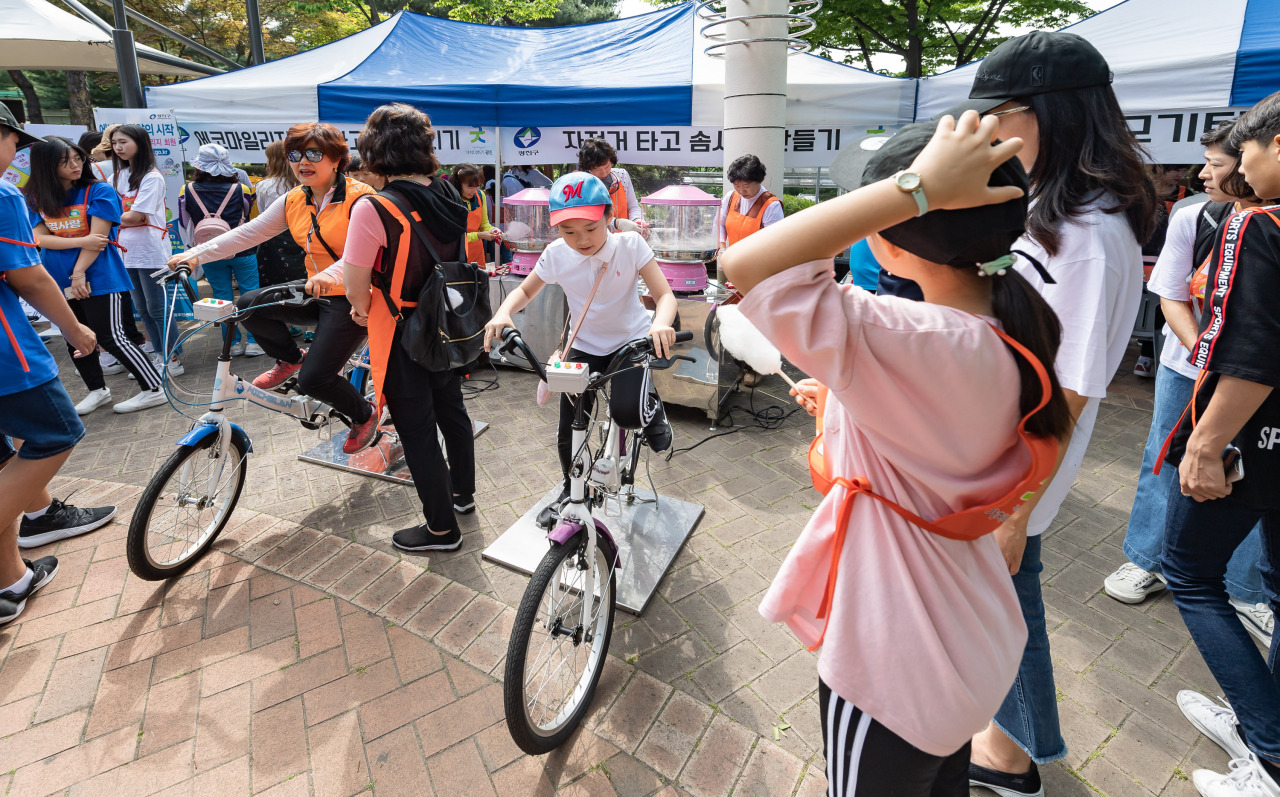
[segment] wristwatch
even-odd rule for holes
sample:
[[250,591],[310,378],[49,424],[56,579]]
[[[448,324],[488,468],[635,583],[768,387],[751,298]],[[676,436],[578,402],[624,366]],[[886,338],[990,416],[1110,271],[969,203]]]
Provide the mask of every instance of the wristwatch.
[[923,190],[920,175],[904,170],[894,174],[892,178],[898,189],[911,195],[915,200],[918,210],[917,216],[923,216],[928,212],[929,208],[928,202]]

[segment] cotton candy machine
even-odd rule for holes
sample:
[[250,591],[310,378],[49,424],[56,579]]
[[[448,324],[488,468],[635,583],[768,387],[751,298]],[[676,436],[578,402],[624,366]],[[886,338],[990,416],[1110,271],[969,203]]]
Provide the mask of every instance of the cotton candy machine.
[[718,245],[717,220],[721,202],[695,186],[677,185],[664,188],[642,199],[646,221],[649,225],[648,243],[654,251],[659,264],[673,291],[679,294],[702,293],[708,286],[706,262],[714,258]]
[[541,253],[556,238],[549,221],[549,190],[545,188],[528,188],[502,201],[503,219],[502,230],[504,243],[512,246],[514,250],[511,266],[511,273],[522,277],[531,273]]

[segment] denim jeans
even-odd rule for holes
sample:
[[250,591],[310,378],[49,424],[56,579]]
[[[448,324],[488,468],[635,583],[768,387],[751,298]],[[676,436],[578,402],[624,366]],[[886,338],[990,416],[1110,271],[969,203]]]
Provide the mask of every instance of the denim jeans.
[[[246,255],[203,264],[204,272],[215,298],[235,302],[232,280],[233,276],[241,296],[259,288],[259,275],[256,255]],[[253,335],[246,332],[249,344],[255,342]],[[235,341],[240,341],[240,332],[237,327]]]
[[[1155,404],[1152,422],[1144,453],[1136,494],[1125,537],[1123,549],[1129,561],[1150,572],[1160,573],[1166,525],[1166,510],[1170,485],[1178,482],[1177,467],[1166,464],[1158,476],[1152,472],[1164,442],[1190,401],[1194,385],[1194,381],[1161,364],[1155,380]],[[1228,564],[1226,571],[1226,589],[1231,596],[1251,604],[1266,602],[1268,597],[1264,590],[1258,564],[1262,552],[1261,529],[1257,527],[1235,551]]]
[[156,269],[141,269],[127,268],[133,287],[130,294],[134,306],[141,316],[148,335],[155,350],[159,353],[163,344],[169,346],[169,357],[179,357],[182,353],[182,346],[174,346],[179,336],[176,320],[171,318],[168,327],[166,339],[164,329],[165,317],[169,311],[171,300],[179,289],[177,283],[171,283],[166,294],[166,287],[151,279],[149,274]]
[[1046,764],[1067,756],[1067,748],[1061,735],[1054,678],[1040,582],[1042,538],[1037,535],[1028,537],[1020,568],[1013,580],[1028,630],[1028,641],[1013,686],[994,718],[995,725],[1030,756],[1036,764]]
[[[1229,558],[1261,520],[1264,556],[1260,568],[1264,582],[1273,596],[1280,587],[1280,510],[1265,510],[1246,505],[1232,496],[1201,503],[1182,495],[1176,479],[1167,497],[1167,530],[1163,555],[1164,572],[1181,616],[1207,665],[1237,715],[1250,749],[1261,758],[1280,766],[1280,636],[1274,637],[1268,659],[1264,660],[1228,602],[1223,580]],[[1272,610],[1280,612],[1280,601],[1272,599]]]

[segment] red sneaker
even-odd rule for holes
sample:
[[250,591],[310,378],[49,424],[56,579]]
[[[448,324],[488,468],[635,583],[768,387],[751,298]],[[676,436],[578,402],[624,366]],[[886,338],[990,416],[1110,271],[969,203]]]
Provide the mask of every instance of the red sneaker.
[[252,383],[257,388],[267,390],[275,388],[299,371],[305,359],[306,351],[302,350],[302,359],[297,363],[288,363],[277,360],[272,368],[255,378]]
[[343,445],[343,452],[348,455],[356,453],[370,446],[377,439],[380,416],[375,406],[370,403],[370,416],[365,422],[356,424],[351,427],[348,436]]

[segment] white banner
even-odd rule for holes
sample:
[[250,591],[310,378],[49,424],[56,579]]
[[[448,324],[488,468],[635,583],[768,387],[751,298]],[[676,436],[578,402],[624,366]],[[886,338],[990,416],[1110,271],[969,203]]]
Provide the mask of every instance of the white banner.
[[178,230],[178,212],[181,190],[185,181],[183,169],[185,157],[177,125],[172,110],[95,108],[94,113],[96,128],[101,131],[114,124],[138,124],[149,132],[157,167],[164,176],[166,187],[166,220],[174,253],[184,251]]
[[[266,163],[265,149],[271,142],[284,139],[290,123],[275,124],[201,123],[179,123],[179,139],[186,148],[189,157],[194,157],[199,146],[210,143],[220,144],[229,150],[232,161],[238,163]],[[496,132],[495,128],[437,127],[435,131],[437,156],[442,163],[451,164],[466,162],[481,164],[494,164],[496,148]],[[353,152],[362,128],[350,125],[338,125]]]
[[1155,111],[1143,114],[1126,113],[1126,118],[1138,141],[1146,147],[1153,163],[1174,164],[1200,164],[1203,160],[1203,149],[1199,143],[1200,137],[1224,121],[1235,118],[1249,108],[1245,107],[1229,107],[1210,111],[1177,110]]

